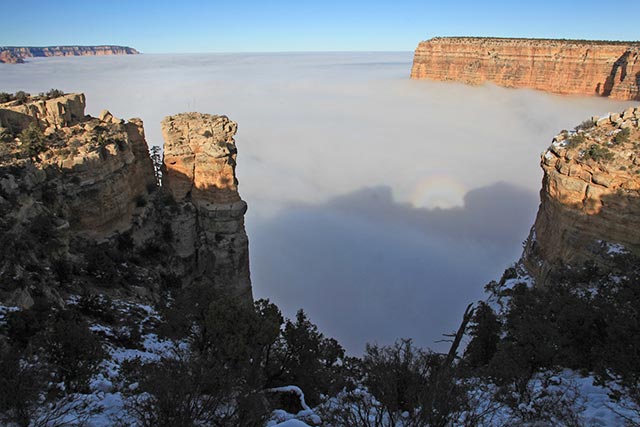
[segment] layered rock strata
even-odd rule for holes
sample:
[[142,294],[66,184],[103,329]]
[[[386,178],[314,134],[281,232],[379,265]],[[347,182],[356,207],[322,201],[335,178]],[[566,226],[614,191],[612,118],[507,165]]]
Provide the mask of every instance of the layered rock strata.
[[132,119],[127,123],[123,120],[116,119],[106,111],[98,119],[85,115],[85,98],[83,94],[68,94],[57,98],[46,100],[37,99],[27,103],[14,102],[0,105],[0,125],[11,133],[17,134],[32,124],[42,131],[49,141],[50,148],[37,155],[37,169],[48,171],[57,190],[64,191],[62,215],[68,219],[71,229],[101,238],[129,228],[139,199],[147,194],[147,187],[155,185],[155,181],[146,143],[142,123],[139,119]]
[[105,110],[97,117],[86,116],[84,94],[67,94],[51,99],[35,97],[0,104],[0,235],[4,243],[0,250],[0,302],[29,307],[38,295],[62,302],[64,292],[78,292],[97,287],[103,292],[134,293],[147,299],[158,299],[160,287],[213,286],[248,302],[252,299],[249,272],[248,241],[244,226],[246,204],[238,195],[235,168],[236,147],[233,139],[237,126],[226,117],[191,113],[168,117],[163,122],[167,150],[164,165],[165,186],[160,186],[149,154],[142,121],[138,119],[121,120]]
[[640,42],[619,42],[496,38],[439,37],[419,43],[414,56],[411,78],[444,81],[457,81],[475,85],[490,82],[510,88],[531,88],[560,94],[597,95],[623,100],[640,100]]
[[538,284],[548,284],[564,269],[592,265],[608,268],[616,255],[628,253],[640,257],[640,108],[630,108],[619,114],[612,114],[602,118],[595,117],[579,126],[576,131],[569,132],[565,131],[554,138],[551,146],[543,153],[541,163],[544,173],[540,196],[541,202],[535,223],[526,244],[522,262]]
[[24,63],[24,60],[10,51],[4,50],[0,50],[0,63],[10,63],[8,64]]
[[244,226],[244,215],[248,207],[238,194],[235,170],[237,152],[233,137],[237,129],[236,123],[223,116],[194,113],[186,113],[167,117],[161,122],[164,139],[164,154],[163,187],[172,195],[176,202],[193,206],[193,210],[187,215],[182,215],[173,224],[174,234],[180,236],[176,244],[176,251],[182,258],[195,260],[195,268],[183,273],[193,275],[195,281],[212,278],[213,285],[228,288],[233,287],[237,292],[247,294],[251,292],[249,271],[248,240]]
[[0,62],[13,63],[22,63],[24,58],[37,57],[66,56],[94,56],[139,54],[138,50],[125,46],[104,45],[100,46],[59,46],[37,47],[0,47]]
[[65,127],[70,127],[85,119],[85,109],[86,103],[84,94],[68,94],[66,95],[50,99],[31,98],[29,102],[25,103],[18,101],[14,101],[1,104],[0,111],[0,125],[11,130],[19,131],[24,128],[31,122],[36,121],[40,127],[44,129],[50,127],[57,129]]

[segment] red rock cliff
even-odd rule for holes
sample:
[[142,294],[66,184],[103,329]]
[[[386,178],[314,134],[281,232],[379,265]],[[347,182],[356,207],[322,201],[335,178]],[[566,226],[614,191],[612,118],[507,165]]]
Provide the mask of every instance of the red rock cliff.
[[138,50],[125,46],[101,45],[103,46],[59,46],[37,47],[0,47],[0,62],[13,63],[19,63],[24,62],[22,58],[35,57],[68,56],[93,56],[116,55],[139,54]]
[[640,108],[629,108],[625,112],[587,121],[575,132],[564,132],[554,138],[553,144],[543,153],[541,163],[544,173],[541,194],[541,202],[535,223],[526,245],[523,257],[523,263],[536,282],[542,284],[552,283],[554,277],[566,267],[579,268],[589,263],[606,268],[612,265],[614,255],[624,253],[640,256],[640,157],[637,152],[640,145]]
[[416,49],[410,78],[446,81],[457,81],[477,85],[489,81],[501,86],[516,88],[531,88],[560,94],[597,95],[624,100],[640,100],[640,42],[609,42],[530,39],[469,38],[460,37],[456,38],[436,38],[421,42]]

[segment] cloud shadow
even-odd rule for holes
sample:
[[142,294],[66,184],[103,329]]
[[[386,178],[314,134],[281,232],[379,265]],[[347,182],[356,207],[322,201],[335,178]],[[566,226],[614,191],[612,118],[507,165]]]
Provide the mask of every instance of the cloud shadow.
[[268,297],[280,305],[287,316],[292,316],[297,308],[303,308],[327,335],[335,336],[352,353],[361,353],[366,342],[389,343],[400,337],[411,337],[421,345],[442,349],[447,345],[435,343],[442,335],[455,329],[466,304],[483,296],[483,286],[519,257],[523,241],[534,218],[539,197],[534,192],[503,183],[498,183],[467,192],[462,207],[447,209],[427,209],[396,202],[389,187],[366,188],[334,198],[321,205],[289,205],[280,215],[260,223],[248,222],[254,294],[259,297]]

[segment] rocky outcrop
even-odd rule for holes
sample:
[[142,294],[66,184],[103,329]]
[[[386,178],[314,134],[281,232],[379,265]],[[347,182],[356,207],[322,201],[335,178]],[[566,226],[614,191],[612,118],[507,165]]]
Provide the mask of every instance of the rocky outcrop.
[[443,81],[457,81],[475,85],[490,82],[510,88],[531,88],[560,94],[597,95],[624,100],[640,100],[640,42],[620,42],[494,38],[440,37],[419,43],[415,53],[411,75],[412,79],[427,79]]
[[64,187],[64,195],[57,194],[61,215],[69,221],[71,230],[85,233],[96,238],[103,238],[115,232],[129,229],[139,199],[147,194],[147,186],[156,185],[152,169],[141,121],[133,119],[126,123],[106,113],[97,118],[85,116],[85,98],[83,94],[68,94],[48,100],[36,99],[26,103],[11,102],[0,106],[0,125],[14,135],[20,132],[32,124],[48,139],[47,144],[51,147],[36,156],[38,169],[49,171],[49,184]]
[[235,176],[236,150],[233,138],[237,129],[237,124],[224,116],[215,116],[197,113],[186,113],[165,118],[162,123],[162,129],[165,142],[164,148],[165,178],[167,187],[177,200],[181,201],[188,198],[198,204],[207,203],[218,204],[240,202],[237,187],[237,181]]
[[601,118],[595,117],[578,126],[576,131],[569,132],[565,131],[555,137],[551,146],[543,153],[541,164],[544,174],[540,196],[541,202],[535,223],[527,241],[522,262],[538,284],[548,284],[566,268],[575,269],[588,264],[607,269],[618,254],[640,255],[640,160],[638,149],[640,145],[640,108],[630,108],[619,114],[614,114]]
[[97,117],[86,116],[84,94],[66,94],[55,98],[14,96],[14,100],[0,105],[0,232],[3,242],[0,252],[0,302],[31,305],[37,295],[60,301],[63,292],[78,292],[94,287],[111,292],[135,293],[151,299],[160,297],[160,287],[191,286],[197,284],[213,286],[251,301],[251,288],[249,274],[248,241],[244,226],[245,202],[238,196],[235,172],[235,123],[225,117],[191,113],[168,117],[163,122],[167,150],[164,167],[165,186],[159,186],[145,138],[141,119],[121,120],[105,110]]
[[162,130],[165,142],[164,153],[163,185],[177,202],[194,208],[182,214],[173,223],[174,235],[181,236],[176,243],[176,251],[185,259],[192,259],[195,265],[186,264],[189,268],[181,273],[193,276],[193,280],[206,280],[217,286],[228,288],[232,287],[241,294],[251,295],[249,272],[248,241],[244,226],[244,215],[248,207],[238,194],[235,172],[236,146],[233,138],[238,126],[226,117],[195,113],[185,113],[167,117],[162,122]]
[[14,101],[2,104],[0,111],[0,126],[13,130],[19,131],[24,128],[31,122],[36,121],[41,128],[53,127],[57,129],[65,127],[70,127],[85,119],[85,110],[86,102],[83,94],[69,94],[49,99],[31,98],[29,103],[25,103],[18,101]]
[[38,47],[0,47],[0,62],[13,63],[22,63],[24,58],[37,57],[66,56],[94,56],[139,54],[138,50],[125,46],[103,45],[99,46],[60,46]]

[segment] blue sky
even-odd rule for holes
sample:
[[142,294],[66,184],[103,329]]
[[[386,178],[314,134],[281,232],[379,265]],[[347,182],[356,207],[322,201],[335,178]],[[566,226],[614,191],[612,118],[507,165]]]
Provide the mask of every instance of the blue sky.
[[610,3],[602,1],[567,1],[483,2],[464,0],[444,0],[348,1],[262,0],[190,1],[140,0],[100,2],[91,0],[23,1],[0,0],[4,18],[0,33],[0,45],[116,44],[129,45],[147,53],[174,52],[231,52],[383,50],[412,51],[419,41],[436,36],[459,35],[627,40],[640,40],[636,16],[640,16],[640,0],[627,0]]

